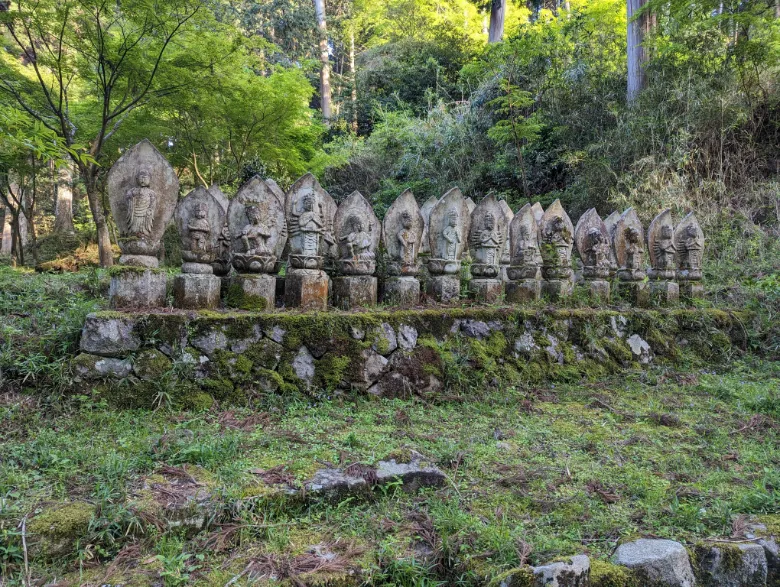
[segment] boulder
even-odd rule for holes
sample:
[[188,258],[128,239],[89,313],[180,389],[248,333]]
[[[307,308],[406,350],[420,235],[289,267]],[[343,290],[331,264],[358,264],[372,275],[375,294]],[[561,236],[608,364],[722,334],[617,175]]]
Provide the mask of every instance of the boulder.
[[583,555],[572,556],[567,562],[556,562],[533,568],[535,583],[538,587],[586,587],[589,585],[590,567],[590,561],[588,557]]
[[676,541],[661,539],[640,539],[635,541],[624,543],[619,546],[613,558],[613,563],[632,569],[644,584],[654,584],[666,587],[694,587],[695,581],[688,554],[684,546]]
[[391,325],[385,322],[383,322],[375,333],[375,341],[372,346],[373,350],[385,356],[389,355],[398,348],[398,343],[395,331]]
[[130,361],[125,359],[102,357],[86,353],[81,353],[71,362],[75,376],[84,379],[98,379],[106,377],[112,377],[121,379],[130,375],[132,368]]
[[417,344],[418,334],[417,330],[413,327],[405,324],[398,328],[397,338],[398,344],[402,350],[409,351],[413,350]]
[[87,316],[82,332],[80,344],[81,350],[87,353],[107,357],[122,357],[137,350],[141,343],[139,336],[134,332],[135,320],[129,316],[91,314]]
[[767,565],[767,558],[762,545],[751,543],[747,544],[705,544],[695,547],[696,573],[699,587],[764,587],[767,583],[768,570]]
[[647,364],[651,362],[652,358],[652,350],[648,343],[637,334],[632,334],[627,340],[627,342],[635,359],[641,364]]
[[315,374],[315,359],[305,346],[301,346],[297,354],[292,362],[292,368],[297,377],[309,386],[311,385]]
[[56,558],[75,554],[78,542],[87,537],[91,520],[95,512],[95,506],[85,502],[71,502],[53,506],[42,511],[29,521],[27,525],[28,540],[31,554],[34,558]]

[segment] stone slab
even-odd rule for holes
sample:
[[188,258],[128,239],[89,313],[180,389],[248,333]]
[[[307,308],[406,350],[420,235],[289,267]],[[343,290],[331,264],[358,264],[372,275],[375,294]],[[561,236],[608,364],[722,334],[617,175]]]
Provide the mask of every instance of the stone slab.
[[524,280],[507,282],[505,288],[505,298],[508,303],[523,303],[540,299],[541,295],[541,280],[535,279],[528,279]]
[[648,282],[640,281],[617,281],[617,295],[635,307],[648,307],[650,304],[650,286]]
[[593,280],[591,281],[586,281],[586,285],[588,288],[589,296],[591,300],[603,302],[608,302],[610,297],[611,290],[611,286],[608,281],[600,280]]
[[570,279],[543,279],[541,286],[543,296],[551,301],[557,301],[571,296],[573,289],[573,281]]
[[749,543],[745,544],[724,544],[700,545],[695,548],[697,566],[696,573],[699,587],[762,587],[767,584],[768,571],[767,560],[763,547],[758,544]]
[[251,311],[260,311],[274,308],[276,291],[276,276],[268,274],[238,274],[232,279],[227,298],[227,302],[230,307]]
[[535,586],[544,587],[588,587],[590,584],[590,561],[588,557],[584,555],[576,555],[564,562],[556,562],[532,568],[535,582]]
[[87,316],[81,335],[80,347],[83,352],[106,357],[120,357],[136,351],[141,346],[141,341],[138,335],[134,332],[135,320],[131,317],[108,317],[91,314]]
[[175,277],[173,284],[174,306],[181,309],[195,310],[204,309],[214,309],[219,307],[220,301],[221,279],[215,275],[201,274],[183,274]]
[[432,275],[428,282],[428,293],[436,301],[442,303],[448,303],[457,300],[460,296],[460,277],[456,275]]
[[499,279],[472,279],[469,284],[469,296],[473,299],[481,302],[490,303],[496,303],[500,302],[504,295],[503,288],[503,282]]
[[414,306],[419,304],[421,287],[418,279],[414,277],[392,277],[385,280],[384,287],[383,301],[388,304],[396,306]]
[[679,302],[680,292],[679,284],[677,282],[669,281],[652,281],[650,284],[650,299],[653,304],[663,306],[675,304]]
[[640,539],[635,541],[624,543],[619,546],[613,558],[613,563],[632,569],[644,583],[656,584],[671,587],[694,587],[696,582],[687,551],[683,545],[678,542],[661,539]]
[[328,288],[329,278],[323,270],[292,269],[287,272],[285,283],[285,294],[284,298],[285,306],[289,308],[300,308],[306,310],[326,310],[328,303]]
[[346,310],[354,308],[374,306],[377,302],[377,296],[378,282],[377,278],[369,275],[348,275],[348,276],[333,277],[333,305],[341,309]]
[[117,271],[112,275],[109,288],[109,306],[114,309],[143,309],[160,308],[166,306],[166,295],[167,279],[165,274],[151,269],[146,270],[128,269]]
[[680,283],[680,295],[682,299],[689,302],[695,299],[704,298],[704,288],[701,282],[689,281]]

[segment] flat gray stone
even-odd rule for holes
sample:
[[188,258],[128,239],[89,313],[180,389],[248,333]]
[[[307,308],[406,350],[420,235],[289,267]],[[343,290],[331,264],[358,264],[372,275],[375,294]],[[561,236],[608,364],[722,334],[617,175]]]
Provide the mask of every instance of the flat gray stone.
[[403,324],[398,329],[397,338],[398,344],[402,350],[410,351],[414,349],[417,343],[418,333],[414,327]]
[[222,329],[214,328],[191,339],[191,345],[195,348],[201,351],[210,358],[216,350],[223,350],[227,348],[228,344],[228,340]]
[[375,334],[375,341],[372,347],[372,349],[386,356],[390,354],[398,348],[398,343],[395,331],[391,325],[385,322],[383,322]]
[[[699,587],[764,587],[767,583],[768,572],[767,559],[763,546],[754,543],[750,544],[708,545],[710,547],[697,547],[697,575]],[[735,548],[739,554],[739,558],[735,557]]]
[[460,325],[460,330],[465,336],[481,340],[488,337],[491,333],[491,329],[488,324],[482,321],[474,320],[463,320]]
[[293,370],[297,377],[303,381],[308,385],[311,385],[315,374],[315,359],[305,346],[301,346],[297,354],[292,363]]
[[364,360],[363,375],[363,383],[369,386],[375,382],[382,374],[389,361],[388,359],[375,351],[370,349],[365,349],[362,354]]
[[135,320],[130,317],[108,317],[91,314],[87,316],[82,332],[80,344],[81,350],[87,353],[108,357],[120,357],[137,350],[141,343],[140,339],[134,332]]
[[85,353],[77,357],[73,362],[74,373],[79,377],[86,379],[97,379],[107,377],[119,378],[120,379],[129,376],[132,370],[132,366],[130,361],[126,359],[122,359],[102,357]]
[[588,587],[590,576],[590,562],[588,557],[583,555],[572,556],[567,562],[556,562],[545,565],[532,568],[535,580],[535,584],[539,587]]
[[642,364],[649,364],[652,360],[652,350],[649,344],[637,334],[633,334],[626,340],[635,358]]
[[381,484],[399,479],[403,481],[404,485],[413,488],[432,486],[439,486],[443,484],[446,478],[443,472],[436,467],[427,463],[421,458],[415,458],[410,463],[398,462],[394,459],[378,462],[376,472],[377,482]]
[[613,558],[614,563],[634,570],[639,576],[641,580],[671,587],[695,587],[695,580],[688,555],[684,546],[676,541],[661,539],[640,539],[635,541],[624,543],[619,546]]
[[530,355],[531,353],[539,348],[536,344],[532,333],[526,332],[515,340],[514,347],[515,353],[525,355]]
[[276,325],[275,325],[270,329],[265,331],[265,336],[269,338],[278,344],[282,344],[287,331]]

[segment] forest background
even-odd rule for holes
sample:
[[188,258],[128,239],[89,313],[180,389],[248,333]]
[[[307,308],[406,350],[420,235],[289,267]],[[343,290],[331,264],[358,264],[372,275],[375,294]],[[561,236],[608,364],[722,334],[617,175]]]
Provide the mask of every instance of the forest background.
[[126,147],[148,137],[177,168],[184,190],[217,182],[228,195],[255,172],[276,179],[284,188],[306,171],[313,171],[337,200],[356,189],[371,199],[379,216],[404,188],[411,188],[420,201],[456,185],[476,199],[493,190],[515,209],[527,201],[560,199],[574,219],[592,205],[604,214],[633,204],[646,222],[660,208],[695,209],[705,225],[711,254],[726,254],[730,261],[755,260],[776,242],[780,207],[780,139],[778,89],[780,45],[780,5],[777,1],[587,0],[532,2],[468,0],[338,0],[200,1],[37,0],[33,2],[0,2],[0,186],[6,259],[39,266],[71,252],[79,262],[112,263],[116,233],[108,211],[104,182],[107,170]]

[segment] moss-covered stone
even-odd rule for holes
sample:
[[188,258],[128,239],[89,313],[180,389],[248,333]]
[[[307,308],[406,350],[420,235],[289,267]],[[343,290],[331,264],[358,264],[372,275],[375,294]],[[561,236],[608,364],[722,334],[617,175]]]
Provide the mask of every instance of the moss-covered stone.
[[155,381],[159,382],[171,369],[172,365],[170,359],[161,352],[155,349],[147,349],[138,354],[133,361],[133,371],[139,378],[145,381]]
[[591,560],[590,575],[590,583],[591,587],[640,587],[638,581],[631,571],[624,567],[606,562],[595,560]]
[[493,578],[488,585],[488,587],[535,587],[535,578],[531,567],[526,566],[513,569],[500,574]]
[[95,507],[91,504],[84,502],[73,502],[53,506],[37,515],[28,523],[27,528],[33,556],[47,558],[59,557],[74,554],[78,542],[87,536],[91,520],[95,512]]

